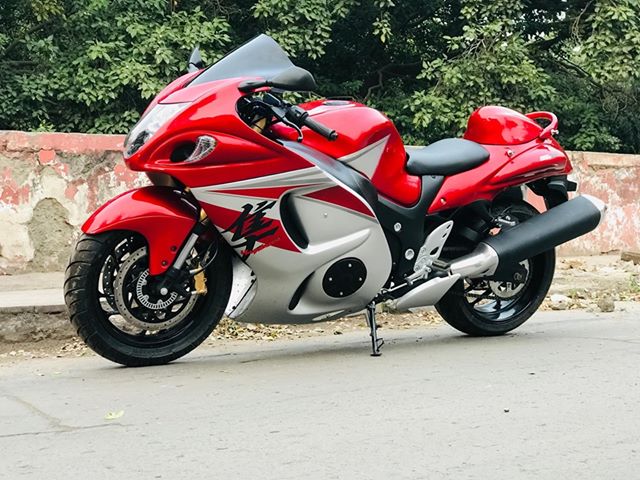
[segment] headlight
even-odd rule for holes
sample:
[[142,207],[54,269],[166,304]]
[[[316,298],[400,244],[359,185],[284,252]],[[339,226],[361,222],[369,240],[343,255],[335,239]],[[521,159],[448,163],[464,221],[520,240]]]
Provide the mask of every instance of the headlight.
[[140,119],[127,136],[124,143],[125,150],[124,157],[128,158],[137,152],[157,131],[165,123],[187,107],[190,103],[176,103],[172,104],[158,104],[149,112]]

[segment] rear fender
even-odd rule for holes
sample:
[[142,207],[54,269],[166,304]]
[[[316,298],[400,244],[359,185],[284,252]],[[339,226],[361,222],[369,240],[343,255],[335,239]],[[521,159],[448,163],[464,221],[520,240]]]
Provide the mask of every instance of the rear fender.
[[568,179],[567,175],[559,175],[538,180],[528,184],[529,188],[537,195],[543,198],[547,209],[553,208],[569,200],[569,192],[575,192],[577,189],[577,184],[574,182]]
[[199,210],[181,197],[171,187],[149,186],[129,191],[114,198],[98,209],[82,226],[82,232],[89,234],[96,234],[116,230],[125,230],[139,233],[146,239],[149,251],[149,268],[151,276],[165,273],[172,264],[182,245],[197,221]]

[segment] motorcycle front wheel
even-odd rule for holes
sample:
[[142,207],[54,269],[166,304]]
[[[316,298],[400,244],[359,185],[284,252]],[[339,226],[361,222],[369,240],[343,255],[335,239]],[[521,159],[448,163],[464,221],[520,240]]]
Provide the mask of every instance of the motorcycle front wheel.
[[161,296],[153,286],[160,278],[149,276],[147,248],[144,238],[133,232],[111,231],[96,235],[83,235],[78,241],[65,273],[64,294],[71,322],[82,340],[96,353],[109,360],[127,366],[144,366],[165,364],[185,355],[204,341],[219,323],[229,298],[232,278],[230,255],[227,249],[220,246],[213,259],[203,272],[207,293],[197,294],[194,277],[186,277],[177,288]]
[[[555,250],[553,249],[519,263],[526,273],[524,280],[520,283],[493,281],[480,278],[459,280],[436,305],[436,309],[448,324],[461,332],[474,336],[494,336],[504,334],[520,326],[535,313],[545,298],[553,279],[555,268]],[[493,210],[494,215],[504,217],[518,223],[540,213],[533,207],[522,200],[508,205],[496,205]]]

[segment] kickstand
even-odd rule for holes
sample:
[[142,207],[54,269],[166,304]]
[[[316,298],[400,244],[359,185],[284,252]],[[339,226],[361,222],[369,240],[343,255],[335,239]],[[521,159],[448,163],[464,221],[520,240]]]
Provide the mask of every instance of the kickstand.
[[384,341],[382,338],[378,338],[377,333],[378,326],[377,325],[375,316],[376,312],[375,306],[375,302],[371,302],[371,303],[367,305],[365,313],[367,323],[370,329],[370,335],[371,339],[372,351],[371,356],[377,357],[382,355],[380,348],[384,345]]

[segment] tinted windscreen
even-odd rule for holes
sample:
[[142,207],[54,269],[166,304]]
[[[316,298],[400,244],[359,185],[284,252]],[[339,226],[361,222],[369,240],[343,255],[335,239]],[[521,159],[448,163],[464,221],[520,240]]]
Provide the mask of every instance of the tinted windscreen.
[[261,34],[229,53],[219,61],[208,68],[193,80],[190,85],[195,85],[217,80],[240,77],[249,77],[253,76],[267,78],[272,78],[289,68],[294,66],[288,56],[274,40],[267,35]]

